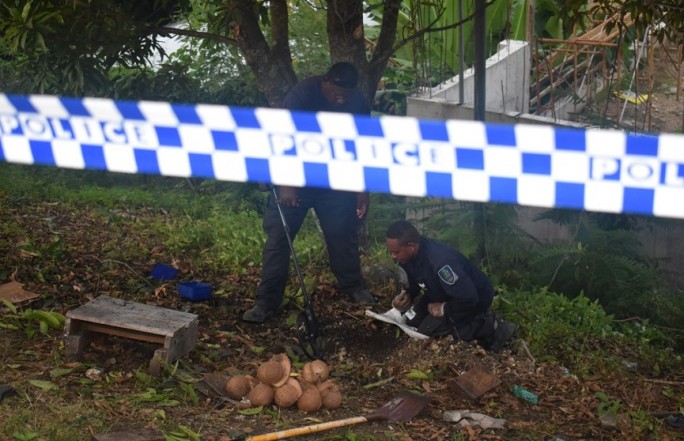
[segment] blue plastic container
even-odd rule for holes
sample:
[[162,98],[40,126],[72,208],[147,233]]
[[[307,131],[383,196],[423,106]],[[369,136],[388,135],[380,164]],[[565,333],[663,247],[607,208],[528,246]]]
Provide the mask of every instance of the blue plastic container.
[[178,286],[179,296],[183,299],[195,302],[207,300],[211,298],[212,288],[210,284],[201,282],[187,282],[185,283],[179,283]]
[[175,277],[178,272],[177,269],[165,264],[157,263],[153,268],[150,273],[152,277],[160,281],[171,280]]

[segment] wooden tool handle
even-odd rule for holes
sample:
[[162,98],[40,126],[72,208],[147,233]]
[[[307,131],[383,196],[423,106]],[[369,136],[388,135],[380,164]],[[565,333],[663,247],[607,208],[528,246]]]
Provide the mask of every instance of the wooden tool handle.
[[302,435],[307,435],[313,433],[345,426],[361,423],[368,421],[367,417],[362,416],[358,417],[353,417],[345,419],[321,423],[302,427],[289,429],[277,432],[252,436],[248,437],[245,441],[269,441],[278,440],[290,437]]

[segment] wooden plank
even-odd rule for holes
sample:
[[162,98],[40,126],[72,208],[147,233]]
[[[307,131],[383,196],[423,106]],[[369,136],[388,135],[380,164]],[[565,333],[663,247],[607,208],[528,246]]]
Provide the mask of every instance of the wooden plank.
[[89,341],[92,333],[98,333],[161,344],[162,348],[157,349],[149,364],[149,370],[154,376],[160,373],[162,361],[170,363],[187,354],[195,347],[198,330],[198,315],[113,298],[105,296],[100,296],[92,301],[68,313],[65,325],[66,332],[65,341],[65,355],[70,359],[78,358]]
[[162,335],[143,332],[135,330],[86,322],[82,322],[78,325],[83,332],[96,332],[104,334],[117,336],[132,339],[150,342],[153,343],[164,344],[167,338]]
[[168,352],[167,357],[170,361],[175,360],[188,353],[195,347],[198,333],[198,319],[196,319],[188,324],[178,327],[171,338],[167,337],[164,347],[167,352]]
[[105,296],[101,296],[88,303],[67,313],[68,318],[115,327],[132,329],[153,334],[172,336],[177,328],[186,325],[197,319],[197,315],[124,300]]
[[23,290],[23,286],[20,282],[13,281],[0,285],[0,299],[4,299],[11,303],[15,304],[19,304],[33,300],[39,297],[39,295],[35,293]]
[[90,341],[90,337],[88,334],[84,334],[80,332],[72,332],[69,327],[69,323],[67,323],[67,331],[65,337],[65,356],[68,361],[73,361],[79,359],[82,353],[83,349],[89,345]]

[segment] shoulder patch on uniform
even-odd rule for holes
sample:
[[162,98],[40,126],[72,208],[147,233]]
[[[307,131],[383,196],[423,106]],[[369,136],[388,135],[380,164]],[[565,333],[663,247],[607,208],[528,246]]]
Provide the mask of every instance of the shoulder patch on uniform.
[[456,274],[449,265],[445,265],[438,271],[438,275],[441,280],[448,285],[452,285],[458,280],[458,276]]

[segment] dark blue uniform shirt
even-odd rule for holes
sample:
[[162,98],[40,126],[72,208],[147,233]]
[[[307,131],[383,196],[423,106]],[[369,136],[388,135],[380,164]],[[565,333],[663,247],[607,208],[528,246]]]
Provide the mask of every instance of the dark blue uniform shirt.
[[288,109],[315,112],[322,111],[339,112],[370,115],[370,106],[360,90],[356,89],[349,95],[345,104],[337,106],[327,101],[324,96],[321,89],[323,79],[324,75],[316,75],[305,79],[298,83],[287,95],[282,103],[282,107]]
[[460,253],[447,245],[423,236],[420,241],[419,252],[409,263],[400,265],[406,271],[409,282],[408,292],[412,299],[416,298],[422,289],[427,298],[419,302],[425,306],[429,303],[446,302],[445,309],[445,314],[451,317],[455,324],[463,323],[488,310],[493,300],[494,290],[487,276]]

